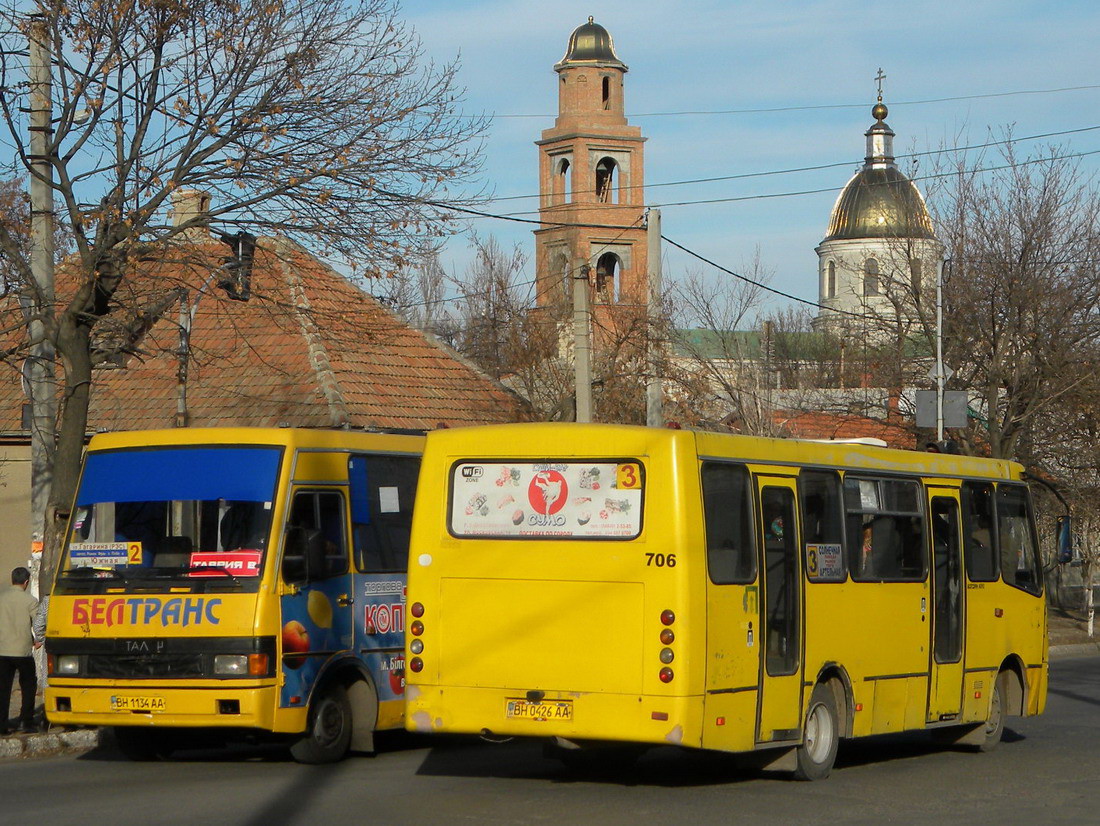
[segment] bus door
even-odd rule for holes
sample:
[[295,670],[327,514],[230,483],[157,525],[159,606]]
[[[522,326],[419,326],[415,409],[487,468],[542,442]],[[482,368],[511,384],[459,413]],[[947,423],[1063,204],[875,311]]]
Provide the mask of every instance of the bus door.
[[352,647],[352,615],[353,595],[348,551],[346,502],[343,489],[296,487],[292,492],[283,542],[282,574],[285,586],[281,600],[282,620],[282,672],[284,676],[280,704],[285,707],[305,707],[318,674],[328,660]]
[[759,506],[759,548],[763,593],[760,603],[761,657],[757,741],[765,742],[797,739],[800,735],[802,702],[801,652],[802,598],[798,528],[795,509],[796,495],[795,479],[757,476],[757,487]]
[[950,488],[930,488],[928,493],[931,528],[933,574],[930,682],[927,721],[932,722],[956,719],[962,710],[963,671],[963,630],[965,626],[965,605],[963,588],[958,491]]
[[[413,507],[420,464],[419,456],[363,453],[349,457],[348,472],[351,509],[353,555],[355,566],[355,649],[366,663],[374,680],[378,699],[382,701],[402,699],[405,687],[404,634],[406,623],[406,576]],[[387,720],[380,717],[379,727],[387,726]]]
[[707,461],[703,463],[701,472],[707,563],[707,647],[705,719],[714,724],[704,727],[703,747],[731,750],[751,750],[755,743],[760,641],[760,620],[757,551],[754,526],[755,511],[752,479],[745,465],[730,462]]

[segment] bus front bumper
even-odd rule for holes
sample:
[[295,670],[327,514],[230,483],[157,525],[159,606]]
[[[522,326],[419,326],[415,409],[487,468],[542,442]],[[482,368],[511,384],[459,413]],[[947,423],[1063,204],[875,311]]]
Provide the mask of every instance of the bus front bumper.
[[[50,723],[62,725],[200,727],[213,728],[247,728],[278,732],[277,721],[285,726],[287,721],[277,720],[278,690],[276,686],[244,687],[225,685],[197,687],[130,686],[124,687],[81,684],[58,685],[52,682],[45,691],[45,711]],[[286,731],[301,730],[299,721]]]

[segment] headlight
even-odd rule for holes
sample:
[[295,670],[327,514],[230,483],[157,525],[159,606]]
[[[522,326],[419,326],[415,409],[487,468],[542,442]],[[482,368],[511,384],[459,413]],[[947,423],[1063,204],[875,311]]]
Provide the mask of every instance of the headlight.
[[249,674],[248,659],[248,655],[232,655],[223,654],[214,656],[214,674],[224,676],[243,676]]
[[77,655],[61,655],[56,658],[56,674],[68,676],[78,675],[80,672],[80,657]]

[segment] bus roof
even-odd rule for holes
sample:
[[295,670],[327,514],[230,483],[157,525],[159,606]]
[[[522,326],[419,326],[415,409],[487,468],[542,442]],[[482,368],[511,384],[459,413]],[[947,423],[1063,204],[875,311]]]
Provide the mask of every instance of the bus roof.
[[338,450],[371,449],[391,450],[401,452],[420,452],[424,444],[424,436],[385,433],[357,430],[269,427],[226,427],[186,428],[125,431],[95,434],[87,447],[89,451],[96,451],[157,446],[231,444],[264,444],[310,448],[326,448]]
[[492,456],[515,458],[555,458],[561,455],[561,445],[566,445],[570,454],[587,457],[614,455],[647,455],[655,450],[674,449],[691,451],[701,458],[733,459],[768,465],[820,466],[949,477],[982,477],[998,479],[1020,479],[1024,468],[1016,462],[959,455],[896,449],[856,443],[815,441],[749,436],[688,429],[653,428],[633,425],[571,423],[530,423],[478,426],[434,431],[428,434],[428,449],[441,449],[452,455],[474,458]]

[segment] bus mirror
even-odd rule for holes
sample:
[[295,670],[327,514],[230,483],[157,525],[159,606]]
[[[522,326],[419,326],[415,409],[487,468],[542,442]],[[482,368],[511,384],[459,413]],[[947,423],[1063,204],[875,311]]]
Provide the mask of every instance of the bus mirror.
[[1058,554],[1057,558],[1058,562],[1063,564],[1072,562],[1074,558],[1072,524],[1072,517],[1068,515],[1064,515],[1058,518],[1057,527]]

